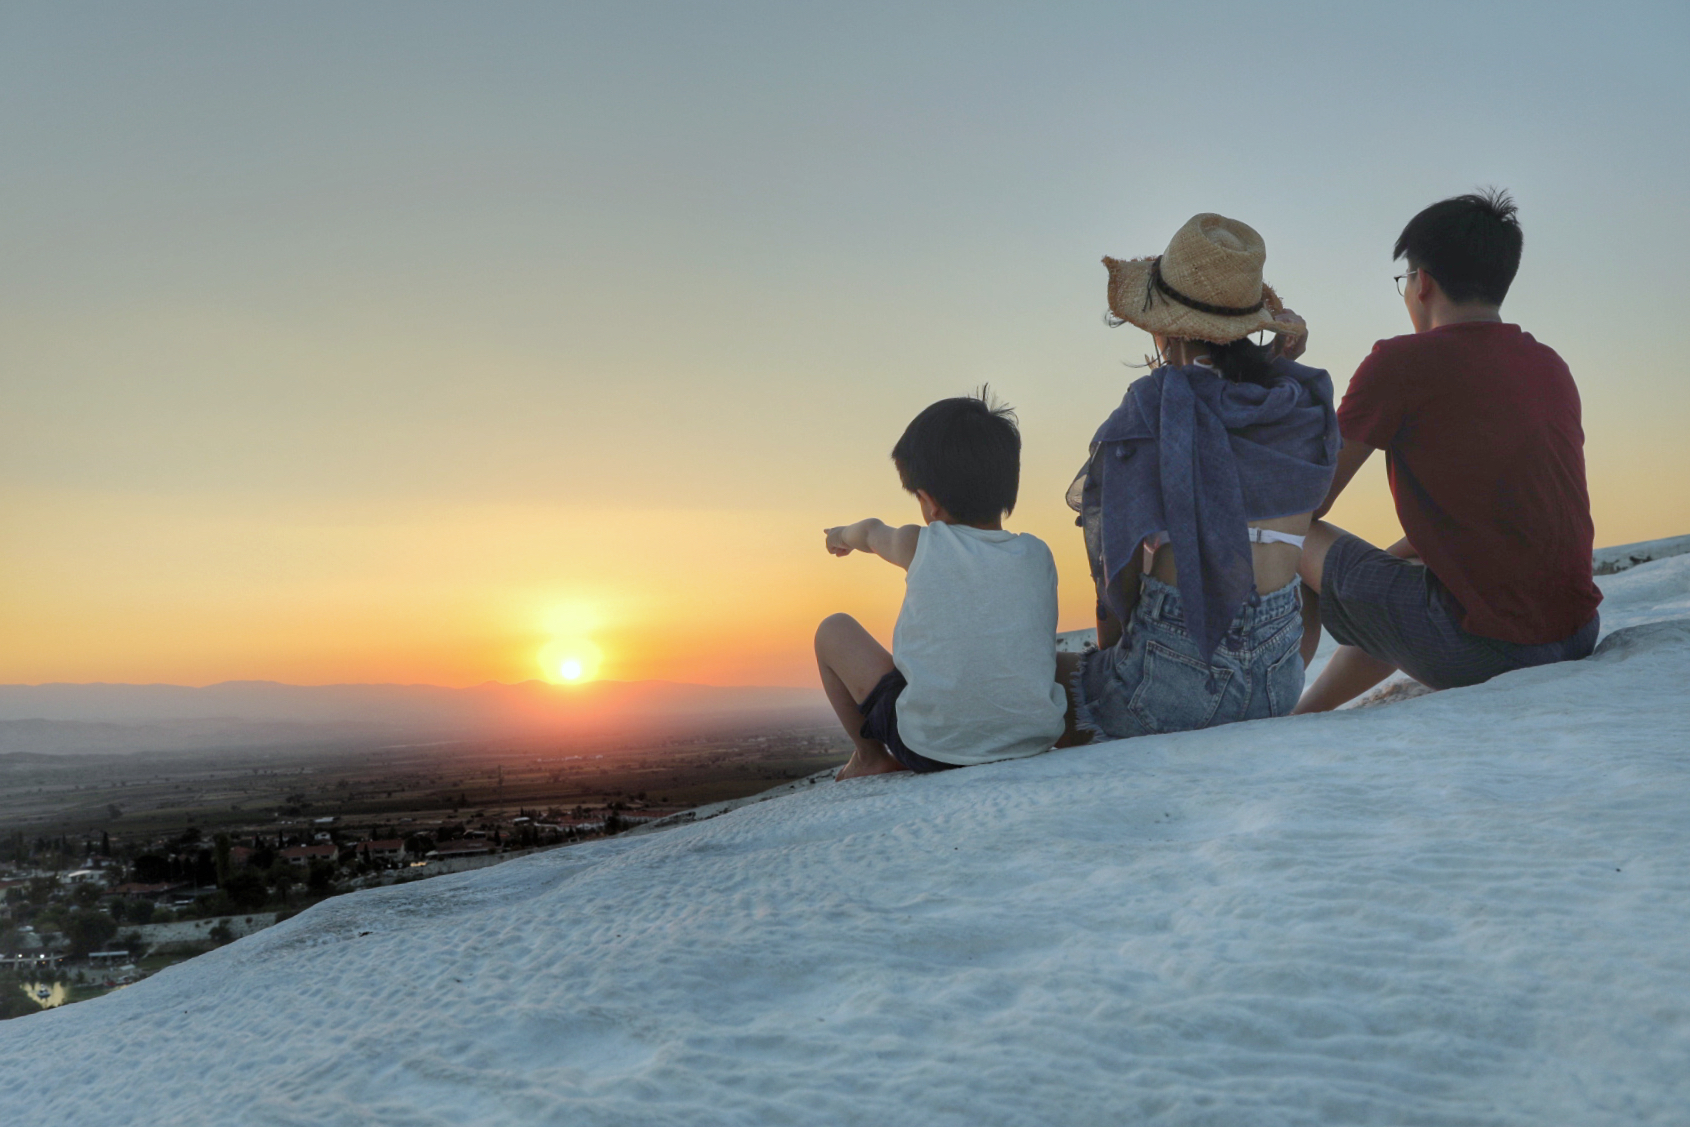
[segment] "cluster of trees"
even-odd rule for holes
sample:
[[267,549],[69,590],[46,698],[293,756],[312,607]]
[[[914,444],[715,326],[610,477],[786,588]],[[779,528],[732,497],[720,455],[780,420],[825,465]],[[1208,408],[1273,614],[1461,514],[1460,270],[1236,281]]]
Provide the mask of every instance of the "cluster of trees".
[[[281,856],[283,848],[308,843],[297,839],[252,837],[244,859],[237,861],[233,853],[237,843],[227,834],[217,834],[209,843],[203,840],[199,830],[191,827],[167,846],[136,856],[132,868],[134,879],[145,884],[190,881],[199,886],[214,885],[217,891],[197,898],[192,915],[203,917],[291,906],[293,890],[302,886],[311,896],[332,893],[344,868],[362,874],[377,866],[367,859],[315,858],[303,867]],[[331,831],[331,843],[341,845],[338,832]]]
[[232,857],[233,843],[227,834],[217,834],[209,851],[209,863],[217,891],[195,898],[195,914],[201,917],[236,914],[261,910],[266,907],[290,907],[292,890],[302,885],[311,895],[322,895],[334,892],[338,868],[336,861],[317,858],[304,868],[281,856],[279,850],[255,840],[255,847],[243,864],[237,864]]
[[115,896],[100,882],[81,881],[68,885],[55,876],[32,879],[26,886],[8,890],[6,899],[12,906],[13,922],[0,928],[0,949],[17,946],[17,929],[27,924],[43,935],[62,934],[73,958],[107,947],[122,928],[187,919],[239,914],[291,906],[296,888],[317,896],[334,893],[339,870],[333,860],[315,859],[303,869],[280,856],[279,846],[258,842],[243,864],[235,863],[232,839],[221,833],[209,842],[193,827],[175,839],[134,859],[129,875],[140,883],[175,883],[185,881],[215,888],[178,912],[156,904],[152,899]]
[[[9,928],[0,928],[0,948],[15,938],[15,927],[30,923],[39,932],[64,934],[73,956],[110,945],[121,928],[293,907],[298,890],[314,898],[335,893],[338,880],[350,873],[360,875],[382,868],[382,862],[352,853],[336,829],[327,831],[342,851],[333,858],[314,858],[304,867],[281,856],[287,846],[310,843],[297,837],[251,838],[237,861],[236,842],[226,833],[208,838],[196,826],[130,856],[128,878],[143,884],[189,884],[214,890],[197,896],[192,905],[173,910],[146,898],[114,897],[98,883],[61,884],[57,877],[40,878],[7,893],[15,917]],[[104,856],[114,856],[108,835],[73,842],[68,837],[30,840],[15,832],[0,839],[0,857],[9,854],[42,867],[66,868],[99,849]],[[524,848],[576,839],[580,835],[572,829],[560,833],[539,829],[540,820],[584,819],[590,812],[579,805],[573,810],[522,811],[530,821],[519,823],[506,834],[499,826],[483,825],[495,847]],[[470,832],[466,822],[455,822],[403,837],[405,852],[416,859]],[[609,803],[603,833],[616,834],[626,827],[622,802]],[[380,840],[393,832],[377,826],[369,836]],[[41,866],[44,859],[63,862]]]
[[88,855],[97,851],[111,857],[112,844],[108,834],[103,831],[96,837],[72,837],[68,835],[29,838],[21,831],[13,831],[0,838],[0,859],[40,869],[65,869],[79,866]]
[[11,973],[0,972],[0,1020],[24,1016],[40,1012],[40,1006],[25,993],[26,983]]
[[19,926],[33,926],[37,932],[59,932],[67,938],[72,956],[82,956],[93,950],[98,950],[116,934],[118,923],[111,915],[98,906],[105,892],[98,884],[81,882],[65,887],[54,877],[32,879],[26,886],[8,890],[8,899],[13,911],[13,921],[0,929],[0,948],[13,949],[17,944]]

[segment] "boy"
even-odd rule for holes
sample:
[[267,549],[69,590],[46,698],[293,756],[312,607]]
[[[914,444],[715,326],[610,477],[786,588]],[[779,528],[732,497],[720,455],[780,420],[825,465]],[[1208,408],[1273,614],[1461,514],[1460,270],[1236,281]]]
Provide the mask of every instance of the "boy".
[[1036,754],[1050,748],[1064,730],[1065,692],[1055,681],[1056,573],[1051,552],[1036,536],[1003,531],[1002,518],[1014,509],[1018,491],[1020,440],[1010,409],[990,406],[982,396],[942,400],[913,419],[891,453],[903,486],[915,495],[925,524],[894,528],[874,519],[825,530],[827,550],[838,557],[866,550],[909,572],[890,654],[855,619],[840,613],[823,620],[816,634],[816,654],[824,689],[856,747],[837,779],[906,770],[926,772]]
[[[1362,693],[1399,669],[1434,689],[1477,684],[1505,671],[1589,656],[1598,637],[1600,593],[1592,580],[1593,527],[1585,478],[1579,394],[1569,371],[1556,353],[1501,317],[1500,307],[1519,265],[1522,237],[1513,202],[1502,192],[1441,200],[1413,218],[1397,240],[1393,257],[1406,259],[1408,270],[1397,279],[1415,334],[1378,342],[1356,372],[1337,413],[1344,442],[1328,497],[1315,516],[1323,516],[1374,449],[1385,449],[1392,496],[1406,537],[1384,552],[1317,518],[1307,538],[1299,572],[1318,597],[1318,618],[1342,646],[1296,708],[1297,712],[1327,711]],[[1317,625],[1304,633],[1305,660],[1319,641]]]

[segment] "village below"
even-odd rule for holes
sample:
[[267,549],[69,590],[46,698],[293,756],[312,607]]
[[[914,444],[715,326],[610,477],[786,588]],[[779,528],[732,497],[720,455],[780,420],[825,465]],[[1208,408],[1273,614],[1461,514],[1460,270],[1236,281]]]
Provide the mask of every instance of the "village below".
[[848,755],[844,737],[822,726],[739,732],[731,726],[621,745],[608,739],[561,748],[541,743],[439,744],[366,748],[244,749],[235,752],[77,756],[0,754],[4,822],[0,837],[0,1020],[107,994],[344,893],[493,865],[540,851],[694,820],[694,815],[838,765]]

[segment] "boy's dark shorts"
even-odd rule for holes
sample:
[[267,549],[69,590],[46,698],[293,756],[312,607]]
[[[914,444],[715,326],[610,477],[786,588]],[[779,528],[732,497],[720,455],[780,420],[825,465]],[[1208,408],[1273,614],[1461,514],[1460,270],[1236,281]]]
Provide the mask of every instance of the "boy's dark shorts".
[[1339,643],[1356,646],[1370,655],[1392,663],[1409,676],[1436,690],[1474,685],[1505,672],[1589,656],[1600,632],[1599,615],[1561,641],[1538,645],[1521,645],[1471,634],[1458,624],[1463,613],[1456,600],[1425,565],[1398,558],[1347,533],[1334,542],[1325,558],[1320,603],[1321,623]]
[[926,773],[956,768],[963,765],[946,763],[929,759],[907,748],[903,743],[897,731],[896,702],[907,683],[903,674],[895,669],[882,677],[858,706],[865,719],[859,734],[864,738],[882,742],[893,757],[912,772]]

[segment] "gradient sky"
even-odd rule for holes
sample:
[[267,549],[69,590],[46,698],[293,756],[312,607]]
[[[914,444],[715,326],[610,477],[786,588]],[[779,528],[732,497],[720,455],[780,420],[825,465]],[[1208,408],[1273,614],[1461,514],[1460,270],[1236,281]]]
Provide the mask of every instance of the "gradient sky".
[[[850,610],[888,641],[902,574],[878,561],[825,555],[819,529],[868,515],[915,520],[886,454],[916,410],[987,381],[1021,412],[1025,445],[1021,503],[1010,525],[1050,541],[1062,572],[1064,627],[1089,624],[1086,565],[1061,494],[1148,345],[1142,332],[1104,327],[1104,255],[1156,254],[1191,213],[1216,210],[1254,224],[1269,244],[1267,277],[1314,329],[1306,362],[1328,368],[1341,388],[1374,340],[1408,331],[1388,251],[1405,220],[1433,200],[1491,183],[1514,191],[1527,237],[1524,264],[1504,313],[1565,356],[1582,388],[1598,544],[1690,533],[1690,408],[1681,307],[1689,265],[1690,8],[1677,4],[308,4],[3,4],[0,12],[0,681],[518,681],[543,674],[536,655],[591,640],[604,677],[813,684],[810,631],[824,613]],[[1377,458],[1333,513],[1338,523],[1383,542],[1399,535]]]

